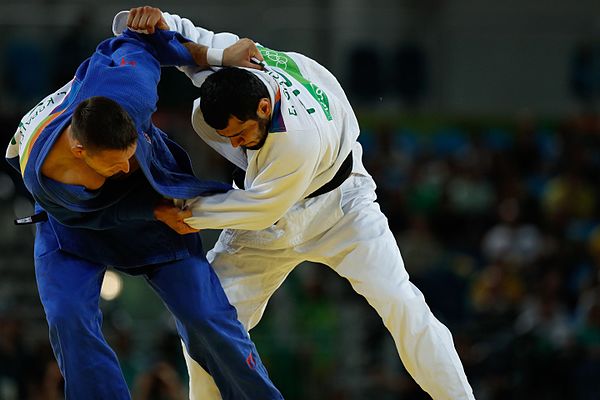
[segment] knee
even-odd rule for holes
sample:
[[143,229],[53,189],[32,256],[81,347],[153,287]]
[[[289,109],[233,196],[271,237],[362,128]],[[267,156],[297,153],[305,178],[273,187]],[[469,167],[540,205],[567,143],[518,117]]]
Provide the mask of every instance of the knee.
[[181,324],[189,331],[193,331],[196,335],[205,336],[209,336],[213,333],[223,331],[224,326],[238,323],[237,315],[233,307],[223,310],[210,310],[204,307],[197,307],[196,309],[190,310],[179,317]]
[[50,304],[46,305],[46,315],[49,327],[53,330],[72,329],[85,324],[85,320],[93,318],[92,316],[85,312],[84,308],[74,300],[70,299],[65,296],[60,296],[51,300]]

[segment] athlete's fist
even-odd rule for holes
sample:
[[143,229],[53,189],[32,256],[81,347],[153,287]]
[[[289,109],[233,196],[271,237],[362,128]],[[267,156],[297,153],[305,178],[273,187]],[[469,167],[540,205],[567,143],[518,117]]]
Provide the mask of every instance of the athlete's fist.
[[129,11],[127,23],[128,28],[134,31],[142,33],[147,33],[151,34],[155,32],[156,29],[166,30],[170,29],[163,17],[160,9],[148,6],[141,7],[133,8]]
[[164,223],[181,235],[198,232],[200,230],[192,228],[184,222],[184,219],[192,216],[191,210],[183,210],[176,206],[171,202],[165,199],[159,202],[154,209],[154,215],[156,219]]
[[263,57],[253,41],[247,38],[245,38],[238,41],[224,50],[223,57],[223,66],[234,66],[251,68],[256,69],[261,69],[262,67],[252,62],[251,59],[255,58],[263,62]]

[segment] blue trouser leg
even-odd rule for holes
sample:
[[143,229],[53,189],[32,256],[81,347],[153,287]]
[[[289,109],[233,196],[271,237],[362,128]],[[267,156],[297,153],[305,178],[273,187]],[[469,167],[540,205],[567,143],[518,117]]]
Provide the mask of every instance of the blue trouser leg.
[[39,228],[36,240],[35,272],[40,298],[45,311],[49,327],[51,344],[60,369],[65,381],[65,396],[67,400],[115,400],[130,399],[130,395],[115,354],[107,344],[101,332],[102,315],[99,309],[99,293],[105,270],[104,266],[89,262],[56,249],[52,249],[55,239]]
[[224,400],[259,400],[282,399],[281,395],[271,382],[251,340],[242,325],[238,320],[236,310],[229,302],[216,275],[203,255],[202,255],[164,264],[160,269],[146,276],[149,282],[175,316],[179,333],[191,357],[206,369],[213,377]]

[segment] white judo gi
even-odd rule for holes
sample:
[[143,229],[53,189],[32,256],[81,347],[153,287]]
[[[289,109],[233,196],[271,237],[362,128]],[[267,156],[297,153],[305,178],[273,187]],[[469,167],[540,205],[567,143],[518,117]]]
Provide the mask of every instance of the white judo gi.
[[[192,122],[195,130],[204,141],[237,166],[245,170],[245,189],[195,199],[188,203],[194,215],[185,222],[198,229],[223,229],[215,247],[207,254],[231,303],[237,309],[239,318],[248,330],[253,328],[260,320],[270,297],[297,265],[305,261],[325,264],[350,282],[355,291],[364,297],[377,312],[392,335],[403,364],[418,384],[436,400],[475,399],[448,329],[434,317],[420,292],[410,281],[393,234],[376,200],[375,183],[362,164],[362,149],[358,142],[359,126],[351,106],[335,77],[315,61],[298,53],[284,53],[260,48],[269,68],[265,71],[250,70],[267,86],[273,106],[280,98],[280,116],[271,123],[280,131],[269,133],[263,147],[258,150],[246,150],[232,147],[228,139],[220,136],[205,123],[197,99],[194,104]],[[239,38],[231,34],[216,34],[194,26],[189,20],[165,13],[165,19],[170,27],[195,42],[212,47],[224,48]],[[219,394],[209,375],[186,355],[190,376],[190,395],[193,400],[220,399]],[[338,188],[316,197],[305,199],[308,195],[330,181],[351,151],[353,159],[352,173]],[[188,70],[187,74],[198,87],[207,75]]]

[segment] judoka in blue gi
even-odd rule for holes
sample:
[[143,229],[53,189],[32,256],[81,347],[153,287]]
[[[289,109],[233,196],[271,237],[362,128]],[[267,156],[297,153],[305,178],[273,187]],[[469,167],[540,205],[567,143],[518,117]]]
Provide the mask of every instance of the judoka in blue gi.
[[[199,236],[195,233],[182,235],[154,218],[153,209],[161,198],[187,198],[230,190],[229,185],[198,180],[193,174],[187,153],[150,122],[155,109],[161,65],[189,66],[206,64],[206,48],[189,42],[174,32],[160,31],[148,36],[126,31],[123,35],[100,43],[94,54],[79,67],[73,80],[41,101],[22,120],[7,150],[7,159],[22,175],[26,186],[35,200],[37,227],[34,252],[37,285],[49,326],[51,343],[65,382],[66,399],[129,399],[130,395],[115,355],[101,333],[102,316],[99,307],[100,287],[108,264],[129,274],[141,274],[160,297],[174,316],[179,334],[191,356],[211,373],[225,399],[282,399],[281,395],[271,382],[252,343],[228,301],[216,276],[205,258]],[[173,215],[175,229],[183,216]],[[253,53],[242,49],[247,58]],[[190,229],[181,222],[181,230]]]

